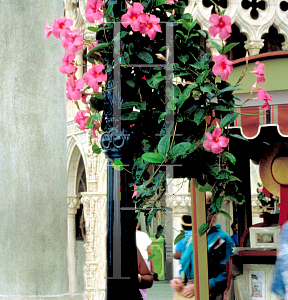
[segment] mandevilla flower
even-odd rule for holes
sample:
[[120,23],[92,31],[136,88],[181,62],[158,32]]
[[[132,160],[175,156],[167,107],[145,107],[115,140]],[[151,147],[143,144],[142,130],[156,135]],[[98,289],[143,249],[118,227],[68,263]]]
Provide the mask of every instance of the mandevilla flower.
[[88,0],[88,2],[87,6],[85,10],[85,14],[86,18],[89,23],[94,23],[94,21],[101,21],[98,23],[102,23],[101,19],[103,19],[103,17],[104,13],[100,11],[101,6],[103,5],[103,1],[101,0]]
[[140,31],[140,23],[139,16],[142,15],[143,10],[144,8],[142,4],[134,2],[136,3],[133,3],[133,6],[130,6],[126,14],[122,15],[121,19],[122,21],[122,25],[126,28],[127,28],[129,24],[134,32],[139,31]]
[[149,39],[152,40],[155,38],[157,32],[162,32],[159,24],[160,20],[160,18],[158,18],[154,15],[150,14],[150,16],[149,16],[146,14],[142,14],[139,18],[141,22],[140,27],[140,33],[143,34],[149,34],[147,35],[151,38]]
[[257,97],[259,101],[263,100],[266,102],[262,105],[262,109],[264,110],[268,110],[270,107],[269,103],[268,102],[268,101],[272,101],[272,96],[266,92],[267,91],[263,88],[257,88],[256,91],[258,90],[259,91],[257,95]]
[[258,60],[257,62],[255,63],[259,65],[256,67],[254,67],[254,71],[253,72],[256,77],[257,77],[256,81],[258,82],[256,83],[263,83],[265,82],[265,78],[264,69],[265,65],[264,64],[259,62]]
[[78,111],[75,117],[74,116],[74,121],[79,124],[79,128],[83,130],[85,129],[87,122],[90,116],[89,115],[89,110],[81,111],[82,110]]
[[174,1],[179,1],[177,0],[167,0],[166,4],[170,4],[170,3],[174,4]]
[[69,33],[70,32],[70,28],[73,24],[73,21],[64,17],[62,18],[56,19],[54,20],[53,29],[53,35],[58,39],[60,39],[60,35],[65,36],[65,33]]
[[94,138],[98,138],[96,134],[96,132],[100,126],[101,125],[100,121],[96,120],[94,120],[93,123],[93,127],[92,134]]
[[73,54],[77,54],[78,51],[82,49],[83,49],[83,35],[77,35],[81,33],[81,31],[80,30],[76,30],[69,33],[66,32],[64,38],[61,43],[64,49],[66,49],[68,53]]
[[212,70],[215,76],[222,74],[222,77],[221,77],[223,81],[227,81],[228,79],[229,73],[230,75],[233,69],[233,65],[232,67],[233,62],[228,60],[225,55],[219,55],[212,58],[212,62],[213,61],[217,63],[214,65]]
[[227,39],[232,31],[231,26],[231,19],[229,16],[223,15],[219,17],[217,14],[212,14],[209,19],[209,22],[213,24],[213,25],[208,28],[209,32],[212,37],[214,37],[218,34],[219,34],[219,38],[223,40]]
[[46,39],[48,39],[50,35],[51,35],[53,30],[49,25],[47,19],[46,21],[46,26],[44,30],[45,36],[46,34]]
[[134,191],[132,197],[133,199],[136,195],[137,197],[138,192],[137,189],[137,185],[134,184],[133,187],[134,187]]
[[99,87],[99,82],[102,82],[107,80],[107,75],[100,72],[105,68],[103,64],[96,65],[98,66],[92,65],[92,66],[87,73],[86,72],[83,76],[84,81],[92,88],[97,91],[98,91]]
[[75,58],[75,55],[73,54],[66,53],[62,59],[63,64],[60,66],[59,71],[64,74],[67,74],[75,72],[77,69],[72,62]]
[[74,76],[71,75],[66,83],[66,91],[67,91],[66,95],[69,100],[80,100],[82,97],[82,93],[79,91],[82,90],[84,85],[84,81],[82,78],[78,80],[75,80]]
[[203,143],[203,147],[207,150],[213,149],[212,150],[213,154],[217,154],[223,151],[222,147],[223,148],[227,146],[229,141],[229,138],[224,137],[220,136],[222,132],[222,130],[220,127],[216,127],[213,132],[212,135],[210,133],[206,133],[207,141],[206,139]]

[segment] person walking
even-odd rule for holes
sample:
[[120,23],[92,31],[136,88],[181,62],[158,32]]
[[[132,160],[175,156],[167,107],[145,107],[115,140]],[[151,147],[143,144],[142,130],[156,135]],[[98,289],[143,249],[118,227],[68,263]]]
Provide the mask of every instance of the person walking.
[[[148,268],[151,272],[155,273],[154,262],[152,258],[149,262],[148,260],[149,256],[153,255],[152,254],[152,246],[151,248],[152,241],[148,235],[144,232],[140,230],[140,226],[137,218],[135,222],[136,224],[136,244]],[[148,299],[147,298],[147,289],[139,289],[141,294],[144,300]]]
[[174,256],[173,254],[174,259],[180,259],[182,253],[186,246],[186,244],[190,236],[192,236],[192,219],[190,215],[183,215],[181,218],[181,226],[185,233],[185,237],[177,243],[175,247],[175,251]]

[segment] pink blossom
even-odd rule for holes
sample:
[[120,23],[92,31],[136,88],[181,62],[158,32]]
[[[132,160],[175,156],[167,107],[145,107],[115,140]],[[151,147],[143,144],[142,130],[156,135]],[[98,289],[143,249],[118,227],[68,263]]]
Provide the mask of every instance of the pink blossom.
[[70,28],[73,24],[73,21],[64,17],[62,18],[56,19],[54,20],[53,29],[53,35],[58,39],[60,39],[60,33],[63,37],[65,34],[70,32]]
[[268,101],[272,101],[272,96],[266,92],[267,91],[263,88],[257,88],[256,91],[258,90],[259,91],[257,95],[257,97],[259,101],[263,100],[266,102],[262,105],[262,109],[264,110],[268,110],[270,107],[269,103],[268,102]]
[[163,54],[159,53],[157,53],[155,54],[157,58],[161,60],[165,60],[165,56],[164,58]]
[[46,39],[48,39],[50,35],[51,35],[53,30],[52,31],[52,27],[49,26],[48,21],[46,21],[46,26],[44,32],[46,36]]
[[88,52],[94,47],[98,44],[98,41],[93,42],[95,43],[89,45],[88,48]]
[[85,129],[87,122],[90,116],[89,115],[89,110],[81,111],[82,110],[78,111],[75,117],[74,116],[74,121],[79,124],[79,128],[83,130]]
[[101,0],[88,0],[88,2],[87,6],[85,10],[85,14],[86,18],[89,23],[94,23],[94,21],[101,21],[98,23],[102,23],[101,20],[102,18],[103,20],[103,12],[100,11],[101,6],[103,5],[103,1]]
[[167,0],[166,4],[170,4],[170,3],[174,4],[174,1],[179,1],[177,0]]
[[265,65],[264,64],[259,62],[258,60],[257,62],[255,63],[259,65],[256,67],[254,67],[254,71],[253,72],[254,74],[257,78],[257,83],[263,83],[265,82],[265,78],[264,69]]
[[223,15],[219,17],[217,14],[212,14],[209,19],[209,22],[213,24],[213,25],[208,28],[209,32],[212,37],[214,37],[218,34],[219,34],[219,38],[223,40],[227,39],[232,31],[231,26],[231,19],[229,16]]
[[138,192],[137,189],[137,185],[134,184],[133,187],[134,187],[134,191],[132,197],[133,199],[136,195],[137,197]]
[[67,94],[66,92],[67,99],[72,100],[80,100],[82,97],[82,93],[79,91],[82,90],[84,85],[84,81],[82,78],[78,80],[75,80],[75,77],[71,75],[66,83],[66,88]]
[[151,14],[149,17],[147,14],[141,14],[139,18],[141,22],[140,27],[140,33],[143,34],[149,34],[147,35],[151,38],[149,39],[152,40],[155,38],[157,32],[162,32],[159,24],[160,20],[160,18],[158,18],[154,15]]
[[231,73],[233,69],[233,65],[232,67],[233,62],[228,60],[225,55],[217,55],[219,56],[214,56],[211,60],[217,63],[214,65],[212,70],[215,76],[222,74],[222,77],[221,77],[223,81],[227,81],[229,74],[231,74]]
[[258,193],[262,193],[263,191],[263,189],[259,188],[257,190]]
[[136,125],[134,124],[130,124],[130,128],[131,128]]
[[275,200],[276,199],[276,195],[273,195],[272,198],[273,199]]
[[75,54],[80,50],[83,49],[83,35],[77,35],[82,32],[80,30],[76,30],[69,33],[67,33],[66,31],[65,36],[61,43],[62,43],[63,48],[67,50],[68,53]]
[[203,147],[207,150],[210,150],[212,147],[212,152],[215,154],[217,154],[223,151],[222,147],[223,148],[227,146],[229,141],[229,138],[223,137],[220,136],[222,132],[221,128],[220,127],[216,127],[213,132],[212,135],[210,133],[206,133],[207,141],[206,139],[203,143]]
[[82,95],[81,99],[82,103],[83,103],[87,105],[88,104],[87,101],[87,96],[89,95]]
[[140,22],[139,18],[142,14],[142,12],[144,8],[140,3],[133,3],[133,6],[130,6],[126,14],[122,15],[121,19],[122,21],[122,25],[126,28],[130,25],[133,31],[140,31]]
[[77,68],[75,67],[73,63],[72,63],[75,58],[75,55],[73,54],[66,53],[62,59],[63,64],[60,66],[59,71],[64,74],[67,74],[75,72]]
[[145,74],[142,78],[144,80],[146,80]]
[[98,91],[99,87],[99,82],[102,82],[107,80],[107,75],[100,72],[105,68],[103,64],[96,65],[98,66],[92,65],[92,66],[87,73],[86,72],[83,76],[84,81],[92,88],[97,91]]

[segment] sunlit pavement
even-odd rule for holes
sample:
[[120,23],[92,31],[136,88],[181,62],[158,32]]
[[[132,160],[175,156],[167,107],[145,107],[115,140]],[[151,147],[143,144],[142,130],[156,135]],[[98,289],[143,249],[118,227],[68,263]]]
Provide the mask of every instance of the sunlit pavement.
[[152,288],[148,289],[147,298],[147,300],[171,300],[173,299],[173,295],[174,293],[169,284],[169,281],[154,281]]

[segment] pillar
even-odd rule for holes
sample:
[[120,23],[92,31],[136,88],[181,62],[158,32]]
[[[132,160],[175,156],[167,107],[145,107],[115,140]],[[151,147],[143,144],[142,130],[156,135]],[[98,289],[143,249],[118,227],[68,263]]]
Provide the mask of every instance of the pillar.
[[67,198],[68,216],[68,235],[67,252],[68,262],[69,284],[69,289],[70,293],[74,294],[77,290],[76,285],[76,262],[75,247],[76,231],[75,216],[77,212],[77,210],[80,206],[80,201],[79,197],[75,196],[73,196]]
[[262,39],[258,39],[260,40],[249,40],[244,42],[245,44],[245,49],[249,51],[249,54],[250,56],[259,54],[260,50],[264,47],[264,40]]
[[0,202],[1,233],[0,238],[0,299],[30,299],[34,297],[51,300],[69,298],[69,289],[67,259],[67,161],[66,130],[65,83],[65,77],[59,71],[64,51],[59,40],[51,38],[46,42],[44,31],[47,19],[51,27],[55,18],[59,18],[63,12],[63,3],[57,0],[45,1],[2,1],[0,13],[1,24],[0,45],[0,63],[1,67],[0,80],[0,106],[1,110],[0,127]]

